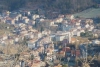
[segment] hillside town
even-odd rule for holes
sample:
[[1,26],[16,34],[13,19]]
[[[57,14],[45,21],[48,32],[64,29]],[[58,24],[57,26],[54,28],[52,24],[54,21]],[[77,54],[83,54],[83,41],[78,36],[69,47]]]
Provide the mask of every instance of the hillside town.
[[[6,11],[0,14],[0,25],[3,24],[7,24],[10,26],[4,27],[9,30],[12,26],[13,28],[8,34],[6,31],[1,35],[0,36],[0,67],[99,67],[100,65],[100,29],[96,28],[96,24],[95,24],[93,19],[88,18],[88,19],[76,17],[73,17],[75,16],[71,14],[63,15],[59,15],[57,18],[53,19],[48,19],[45,15],[36,13],[33,11],[24,10],[20,10],[18,11],[14,11],[12,12]],[[0,32],[2,32],[1,30]]]

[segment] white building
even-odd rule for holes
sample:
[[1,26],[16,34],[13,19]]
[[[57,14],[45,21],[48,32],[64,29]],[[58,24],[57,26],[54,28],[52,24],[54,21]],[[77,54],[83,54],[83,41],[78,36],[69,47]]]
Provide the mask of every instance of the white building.
[[76,36],[80,36],[80,33],[82,32],[78,31],[73,31],[73,35]]
[[89,28],[90,26],[91,25],[87,24],[86,23],[85,28]]
[[65,35],[57,35],[56,37],[56,41],[63,41],[65,39]]
[[61,23],[63,20],[63,18],[57,18],[56,20],[55,18],[55,23]]
[[37,44],[35,44],[37,40],[31,40],[27,42],[28,48],[33,49],[31,48],[35,48],[35,45]]
[[68,19],[72,19],[70,20],[74,19],[74,15],[68,15],[64,16]]
[[35,20],[41,16],[35,14],[35,15],[32,16],[32,19]]
[[29,19],[27,18],[23,20],[25,21],[23,22],[28,23],[29,21]]
[[2,38],[2,40],[4,40],[8,39],[8,36],[6,35],[5,34]]
[[100,44],[100,41],[98,40],[93,40],[93,44]]
[[57,33],[56,36],[56,41],[64,41],[62,40],[67,39],[69,42],[70,44],[71,40],[71,32],[63,32],[61,31]]
[[80,26],[80,22],[76,22],[76,25],[79,26]]

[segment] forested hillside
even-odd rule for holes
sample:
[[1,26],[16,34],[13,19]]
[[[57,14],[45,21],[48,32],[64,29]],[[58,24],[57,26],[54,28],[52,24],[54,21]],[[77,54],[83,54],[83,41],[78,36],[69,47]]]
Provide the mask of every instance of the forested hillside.
[[44,8],[42,9],[51,10],[55,10],[59,11],[63,13],[70,13],[77,12],[81,11],[90,7],[96,6],[98,2],[99,4],[100,2],[100,0],[0,0],[0,11],[5,10],[15,10],[22,7],[26,7],[31,8],[35,6],[33,5],[37,5],[34,7]]

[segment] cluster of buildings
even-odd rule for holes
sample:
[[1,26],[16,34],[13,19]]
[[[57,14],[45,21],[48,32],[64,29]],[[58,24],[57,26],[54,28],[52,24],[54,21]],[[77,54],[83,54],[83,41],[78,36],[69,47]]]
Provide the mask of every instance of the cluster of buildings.
[[[4,35],[0,37],[0,45],[7,45],[8,43],[14,45],[16,48],[16,45],[20,45],[19,42],[25,42],[22,44],[26,44],[30,51],[22,52],[20,53],[20,57],[18,58],[22,61],[20,61],[17,63],[16,63],[15,67],[49,67],[50,65],[56,67],[62,67],[62,65],[56,65],[62,63],[59,61],[66,61],[64,62],[72,61],[73,63],[74,64],[69,63],[69,66],[73,66],[74,67],[76,65],[75,58],[78,57],[82,57],[82,51],[78,48],[77,50],[73,45],[71,46],[66,44],[75,44],[77,40],[78,41],[75,37],[81,37],[81,33],[85,33],[87,31],[91,31],[94,37],[95,36],[99,36],[100,32],[99,32],[100,30],[99,29],[95,29],[95,27],[92,19],[75,18],[73,15],[59,15],[58,18],[53,19],[49,19],[43,15],[34,14],[32,11],[22,11],[10,12],[9,11],[2,13],[0,16],[0,21],[3,23],[8,24],[12,26],[14,26],[14,30],[12,31],[13,35],[8,34],[4,34]],[[90,42],[96,44],[100,44],[100,41],[98,40],[94,40]],[[32,54],[34,58],[33,60],[32,58]],[[67,59],[70,58],[69,60]]]

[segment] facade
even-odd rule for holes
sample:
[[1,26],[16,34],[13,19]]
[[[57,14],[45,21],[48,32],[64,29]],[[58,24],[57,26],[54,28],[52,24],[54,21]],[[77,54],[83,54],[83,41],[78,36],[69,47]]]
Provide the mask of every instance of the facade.
[[36,47],[36,40],[31,40],[27,42],[28,48],[32,49]]
[[69,42],[70,44],[71,40],[71,33],[69,32],[58,32],[56,36],[55,35],[56,41],[64,41],[62,40],[67,39]]

